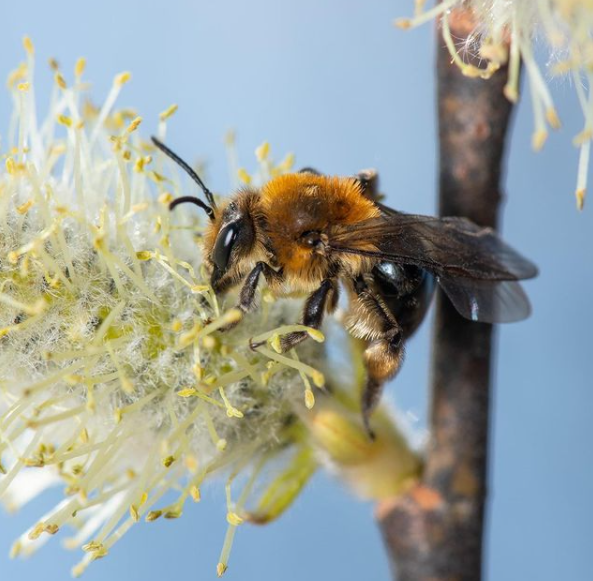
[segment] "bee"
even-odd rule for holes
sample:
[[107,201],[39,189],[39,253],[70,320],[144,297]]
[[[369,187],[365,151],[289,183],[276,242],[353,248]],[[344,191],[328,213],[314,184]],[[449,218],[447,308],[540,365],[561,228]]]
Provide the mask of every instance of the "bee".
[[[193,203],[205,212],[209,220],[203,238],[203,255],[211,276],[211,286],[217,295],[241,284],[237,307],[243,315],[255,310],[258,283],[263,278],[271,291],[278,296],[297,293],[307,295],[300,324],[316,329],[320,328],[325,315],[336,310],[340,292],[347,293],[348,303],[345,325],[350,334],[366,343],[363,358],[367,376],[362,393],[361,408],[364,427],[372,438],[370,417],[378,402],[385,383],[396,375],[402,363],[405,343],[425,317],[437,284],[462,316],[473,321],[491,323],[511,322],[526,318],[530,313],[529,301],[518,281],[536,276],[536,266],[502,241],[492,229],[481,227],[464,218],[440,218],[409,214],[394,210],[380,203],[377,173],[369,169],[351,177],[324,176],[309,168],[273,178],[260,189],[246,188],[217,205],[212,193],[190,166],[154,137],[154,144],[189,174],[203,192],[205,200],[192,196],[179,197],[170,203],[171,210],[183,203]],[[286,352],[305,341],[309,335],[303,331],[288,333],[281,340],[281,350]]]

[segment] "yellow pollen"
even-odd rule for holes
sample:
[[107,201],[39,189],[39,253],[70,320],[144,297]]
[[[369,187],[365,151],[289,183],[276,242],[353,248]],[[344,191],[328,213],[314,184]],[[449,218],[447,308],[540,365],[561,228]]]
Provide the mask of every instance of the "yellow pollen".
[[23,44],[24,48],[29,55],[33,55],[35,51],[34,50],[34,46],[29,36],[24,36],[23,39]]
[[77,78],[81,77],[86,67],[86,59],[83,57],[81,57],[77,59],[75,66],[74,73]]
[[158,196],[158,202],[164,205],[168,205],[173,201],[174,197],[170,192],[164,192]]
[[126,71],[121,73],[115,76],[114,83],[117,86],[122,86],[126,83],[131,79],[131,73]]
[[243,523],[244,519],[235,513],[233,512],[228,512],[227,515],[227,521],[230,525],[234,526],[238,526]]
[[145,518],[146,522],[152,522],[156,520],[161,517],[163,513],[162,512],[161,510],[155,510],[153,511],[149,511],[146,516]]
[[222,563],[218,563],[216,568],[217,574],[218,577],[222,577],[228,568],[228,566],[227,565]]
[[192,486],[190,490],[190,494],[194,502],[199,502],[201,499],[201,495],[200,490],[196,485]]
[[16,210],[19,214],[23,215],[27,213],[32,206],[34,205],[34,201],[32,200],[28,200],[28,201],[17,207]]
[[269,157],[270,149],[270,144],[266,141],[256,148],[255,153],[257,160],[261,162],[265,160]]
[[71,127],[72,125],[72,119],[66,115],[60,114],[57,118],[58,123],[67,127]]
[[63,76],[58,72],[56,72],[54,76],[55,81],[60,88],[64,90],[68,87],[65,80]]
[[5,159],[5,163],[6,171],[7,171],[9,175],[15,175],[16,173],[16,165],[12,157],[7,157],[6,161]]
[[141,123],[142,121],[142,117],[138,116],[137,115],[130,123],[126,130],[128,134],[136,130]]
[[167,119],[173,115],[178,109],[178,105],[176,104],[171,104],[173,105],[169,106],[166,110],[162,111],[159,115],[160,120],[163,121]]
[[251,184],[252,180],[251,176],[249,174],[244,168],[240,168],[237,172],[238,177],[241,181],[247,185]]

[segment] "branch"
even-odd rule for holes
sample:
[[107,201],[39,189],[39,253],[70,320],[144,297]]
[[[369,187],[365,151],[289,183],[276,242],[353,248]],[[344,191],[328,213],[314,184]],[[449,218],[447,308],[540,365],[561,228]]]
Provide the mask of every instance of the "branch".
[[[399,581],[443,580],[474,581],[481,579],[482,557],[482,540],[486,491],[493,328],[488,324],[470,322],[461,317],[440,290],[437,297],[432,370],[431,440],[427,451],[425,471],[421,483],[405,496],[381,503],[377,508],[377,516],[390,556],[392,567]],[[451,61],[451,57],[439,37],[437,58],[440,161],[439,213],[444,216],[466,216],[480,225],[496,227],[500,199],[501,164],[512,106],[502,94],[508,71],[504,67],[487,80],[464,77]],[[456,9],[449,16],[452,36],[464,40],[475,28],[472,12],[467,9]]]

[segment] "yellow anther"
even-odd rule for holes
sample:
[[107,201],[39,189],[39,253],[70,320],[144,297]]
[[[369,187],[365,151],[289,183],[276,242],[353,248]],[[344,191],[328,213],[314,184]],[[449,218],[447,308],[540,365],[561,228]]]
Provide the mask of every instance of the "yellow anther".
[[395,26],[401,29],[407,29],[411,28],[412,24],[412,20],[408,18],[400,18],[396,20],[395,19],[394,24]]
[[59,70],[59,65],[58,61],[54,58],[49,58],[48,61],[48,63],[50,67],[54,72]]
[[543,147],[547,139],[548,135],[546,130],[542,129],[534,132],[532,136],[532,148],[536,151],[540,151]]
[[173,115],[178,109],[178,105],[177,104],[173,104],[159,114],[159,118],[163,121],[167,119]]
[[199,502],[201,499],[201,495],[200,490],[196,485],[192,486],[190,490],[190,494],[194,502]]
[[140,251],[136,252],[136,258],[142,261],[146,261],[151,259],[153,257],[153,253],[150,251],[145,251],[147,250],[143,251]]
[[316,387],[321,388],[325,385],[325,379],[323,373],[320,372],[316,370],[314,370],[314,371],[311,375],[311,377]]
[[51,535],[55,535],[59,530],[59,526],[56,524],[49,524],[45,526],[44,531],[45,532]]
[[146,522],[151,522],[156,520],[162,516],[162,511],[160,510],[156,510],[152,511],[149,511],[146,516],[145,518]]
[[72,125],[72,119],[66,115],[60,114],[57,118],[58,123],[67,127],[71,127]]
[[61,74],[62,73],[56,72],[54,76],[55,81],[60,88],[64,90],[68,87],[67,86],[65,79]]
[[155,171],[148,172],[148,176],[156,182],[159,183],[166,181],[165,177],[159,173]]
[[22,82],[17,85],[17,89],[22,92],[26,92],[29,91],[30,87],[30,83],[28,82]]
[[138,116],[137,115],[130,123],[126,130],[128,132],[126,133],[131,133],[136,130],[141,123],[142,121],[142,117]]
[[195,396],[198,392],[195,388],[186,388],[177,392],[178,397],[186,398]]
[[311,409],[314,407],[315,403],[315,398],[313,393],[311,389],[306,389],[305,392],[305,405],[307,409]]
[[219,451],[223,451],[226,449],[227,443],[226,439],[220,439],[216,442],[216,446]]
[[243,523],[244,519],[235,513],[233,512],[228,512],[227,515],[227,521],[230,525],[234,526],[238,526],[242,523]]
[[273,349],[278,353],[282,353],[282,345],[281,338],[279,334],[275,334],[269,339],[269,343],[272,348]]
[[130,507],[130,515],[132,519],[134,522],[138,522],[139,520],[139,515],[138,510],[136,506],[132,504]]
[[163,514],[164,518],[169,519],[176,519],[181,517],[182,515],[182,510],[178,506],[167,511]]
[[546,110],[546,118],[548,122],[553,129],[560,129],[561,125],[561,123],[556,111],[554,108],[550,108]]
[[295,155],[292,153],[288,153],[285,157],[283,161],[279,164],[279,167],[282,171],[287,172],[291,170],[294,165],[295,159]]
[[22,204],[16,208],[17,213],[21,214],[22,215],[26,214],[29,210],[34,204],[34,200],[28,200],[28,201]]
[[164,205],[168,205],[173,201],[174,197],[170,192],[164,192],[158,196],[158,202]]
[[167,457],[162,460],[162,463],[164,467],[168,468],[174,463],[176,459],[173,455]]
[[582,188],[578,188],[576,192],[576,198],[577,208],[578,210],[582,210],[584,206],[585,197],[586,193],[586,190]]
[[29,36],[24,36],[23,39],[23,44],[24,48],[28,54],[33,55],[34,53],[34,46]]
[[226,564],[218,562],[216,570],[217,572],[217,576],[220,577],[225,573],[228,567]]
[[12,157],[8,157],[5,161],[5,168],[9,175],[15,175],[16,173],[16,165],[13,158]]
[[34,540],[38,538],[44,531],[44,523],[39,523],[36,525],[29,531],[28,536],[29,540]]
[[122,86],[126,83],[131,79],[131,73],[126,71],[119,74],[115,76],[114,83],[115,85]]
[[240,181],[248,185],[251,184],[252,180],[251,176],[249,174],[244,168],[240,168],[237,172],[238,177]]
[[81,57],[76,60],[75,66],[74,73],[77,78],[81,77],[86,67],[86,59],[83,57]]
[[261,162],[262,161],[266,160],[269,156],[270,150],[270,144],[266,141],[256,148],[255,153],[257,160]]
[[179,332],[183,328],[183,324],[182,323],[179,319],[175,319],[171,324],[171,330],[174,332]]
[[147,492],[143,492],[140,498],[139,505],[139,506],[143,506],[146,502],[148,499],[148,494]]
[[91,554],[91,559],[92,561],[100,559],[105,557],[108,553],[107,549],[103,546],[101,544],[101,547],[95,551],[94,550]]
[[323,333],[319,330],[311,328],[307,330],[307,334],[315,341],[320,343],[324,342],[325,338]]
[[21,552],[22,548],[22,544],[21,542],[17,540],[12,546],[10,550],[9,557],[12,559],[18,557]]
[[508,84],[504,86],[503,92],[505,96],[510,102],[515,103],[517,102],[519,98],[519,94],[517,89],[515,85],[509,84]]

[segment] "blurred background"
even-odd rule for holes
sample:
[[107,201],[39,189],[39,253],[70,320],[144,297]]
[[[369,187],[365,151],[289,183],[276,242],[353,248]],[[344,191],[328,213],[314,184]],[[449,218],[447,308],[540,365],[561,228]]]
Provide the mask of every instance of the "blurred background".
[[[409,212],[432,213],[435,207],[436,143],[433,60],[435,38],[432,24],[406,33],[392,27],[393,17],[412,14],[413,2],[334,0],[169,1],[162,4],[107,0],[97,3],[31,0],[1,4],[5,24],[0,40],[0,75],[5,75],[23,59],[22,36],[28,33],[35,44],[37,60],[36,94],[43,114],[53,80],[46,59],[55,57],[69,77],[77,57],[85,56],[94,102],[102,102],[116,73],[126,70],[133,72],[118,105],[135,107],[144,118],[143,134],[155,131],[159,112],[176,102],[180,109],[169,122],[168,143],[184,157],[207,162],[207,184],[216,191],[230,190],[223,137],[228,128],[237,130],[240,165],[253,168],[255,146],[268,139],[277,158],[292,150],[299,166],[310,165],[330,174],[351,174],[364,167],[377,167],[390,205]],[[592,578],[593,461],[591,457],[593,397],[593,308],[593,208],[577,213],[573,196],[578,154],[570,142],[582,123],[574,88],[565,78],[553,82],[553,90],[564,127],[537,156],[530,149],[532,122],[528,94],[517,110],[508,157],[504,214],[504,238],[540,266],[540,277],[525,284],[535,311],[529,321],[499,328],[491,457],[489,518],[486,545],[486,580],[583,580]],[[389,568],[370,504],[358,502],[332,477],[320,473],[281,521],[260,529],[246,524],[239,529],[226,580],[389,579]],[[89,567],[85,580],[212,579],[226,528],[224,497],[215,487],[204,491],[201,504],[188,504],[181,520],[139,524],[102,560]],[[61,549],[59,534],[30,561],[9,561],[8,551],[13,539],[43,514],[57,496],[38,499],[16,516],[0,514],[0,569],[3,579],[16,581],[39,578],[49,581],[66,579],[78,556]],[[387,393],[420,433],[425,427],[430,349],[430,321],[409,344],[405,366]],[[6,133],[11,105],[6,91],[0,95],[0,133]]]

